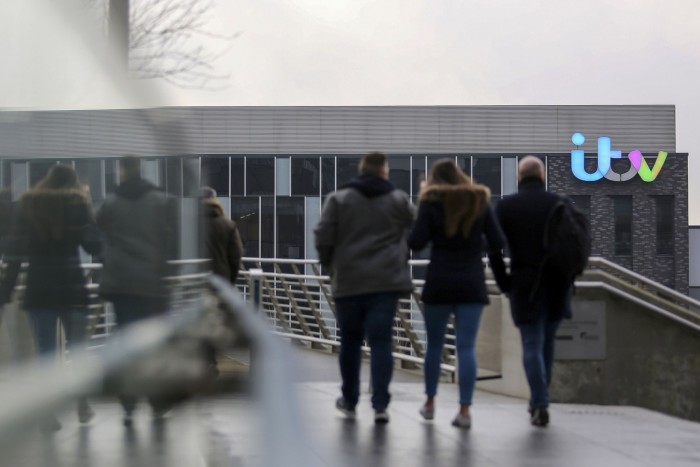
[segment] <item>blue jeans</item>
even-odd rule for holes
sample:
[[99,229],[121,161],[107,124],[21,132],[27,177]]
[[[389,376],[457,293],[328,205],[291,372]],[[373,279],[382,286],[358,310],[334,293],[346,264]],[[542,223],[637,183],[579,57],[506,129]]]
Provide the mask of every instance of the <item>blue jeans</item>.
[[548,388],[551,378],[554,355],[554,345],[555,335],[562,320],[549,321],[544,313],[537,321],[518,325],[521,335],[523,351],[523,363],[531,394],[529,405],[531,410],[542,407],[548,407],[549,403]]
[[425,304],[425,322],[427,337],[427,350],[425,356],[424,370],[426,396],[436,396],[440,373],[440,367],[445,339],[445,334],[449,318],[454,312],[455,318],[455,328],[457,352],[460,399],[460,405],[471,405],[477,373],[477,366],[475,348],[476,338],[483,309],[483,303],[467,303],[465,304],[449,304],[445,305]]
[[386,292],[343,297],[335,299],[337,317],[341,338],[339,363],[342,380],[342,395],[349,407],[354,408],[359,401],[360,387],[360,371],[362,359],[362,343],[366,336],[371,352],[372,405],[376,412],[385,410],[391,400],[388,388],[393,374],[392,339],[394,319],[398,304],[399,294],[394,292]]
[[58,347],[57,334],[57,320],[60,320],[63,327],[66,340],[69,345],[83,341],[86,337],[86,310],[63,310],[41,309],[32,309],[27,311],[35,340],[38,355],[43,355],[57,352]]

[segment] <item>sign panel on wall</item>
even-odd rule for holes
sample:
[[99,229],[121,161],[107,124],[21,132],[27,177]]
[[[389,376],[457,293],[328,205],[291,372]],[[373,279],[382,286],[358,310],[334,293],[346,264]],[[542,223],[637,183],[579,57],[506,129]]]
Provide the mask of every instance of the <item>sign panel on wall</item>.
[[562,360],[601,360],[606,358],[606,317],[604,301],[573,301],[572,305],[573,318],[569,320],[563,320],[560,326],[555,339],[555,359]]

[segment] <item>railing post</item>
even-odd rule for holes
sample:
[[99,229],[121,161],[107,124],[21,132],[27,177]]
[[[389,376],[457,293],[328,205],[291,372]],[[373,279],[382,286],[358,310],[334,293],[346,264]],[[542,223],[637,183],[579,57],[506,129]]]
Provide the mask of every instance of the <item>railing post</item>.
[[262,288],[263,270],[259,268],[253,268],[249,270],[249,301],[256,309],[260,308],[262,301]]

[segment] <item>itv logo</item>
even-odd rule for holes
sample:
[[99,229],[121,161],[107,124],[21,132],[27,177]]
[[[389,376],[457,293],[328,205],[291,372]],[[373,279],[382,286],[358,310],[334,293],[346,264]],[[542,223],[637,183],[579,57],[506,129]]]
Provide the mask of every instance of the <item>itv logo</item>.
[[[584,150],[578,148],[571,151],[571,166],[573,174],[580,180],[590,182],[598,181],[604,177],[609,180],[619,182],[628,181],[638,174],[643,181],[648,182],[654,181],[660,172],[667,158],[667,152],[659,151],[658,156],[651,169],[639,150],[632,151],[627,156],[631,163],[630,169],[623,174],[615,173],[611,167],[612,159],[620,159],[622,155],[621,151],[612,149],[610,137],[599,137],[598,142],[597,165],[596,171],[590,173],[585,170]],[[585,136],[580,133],[574,133],[571,139],[572,143],[579,148],[585,141]]]

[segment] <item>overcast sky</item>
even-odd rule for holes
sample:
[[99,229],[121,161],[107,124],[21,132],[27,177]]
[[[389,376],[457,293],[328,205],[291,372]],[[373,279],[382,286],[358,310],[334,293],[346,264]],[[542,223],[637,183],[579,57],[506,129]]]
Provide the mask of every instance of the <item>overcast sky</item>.
[[[694,178],[700,170],[700,46],[700,0],[381,0],[218,0],[211,14],[211,31],[241,34],[216,64],[217,71],[231,73],[225,90],[201,91],[164,87],[165,103],[175,105],[344,105],[597,104],[672,104],[676,106],[677,152],[690,152],[690,224],[700,224],[700,182]],[[92,44],[72,32],[51,34],[49,0],[25,0],[21,2],[0,2],[0,52],[6,73],[0,73],[0,106],[81,108],[152,104],[143,99],[131,99],[128,104],[107,98],[115,85],[104,78],[109,72],[56,65],[70,61],[66,51],[85,57]],[[33,76],[51,76],[43,91],[20,89],[32,72],[16,72],[34,67]],[[32,31],[28,47],[17,47],[17,34]],[[41,70],[42,50],[49,65]],[[57,45],[66,40],[70,46]]]

